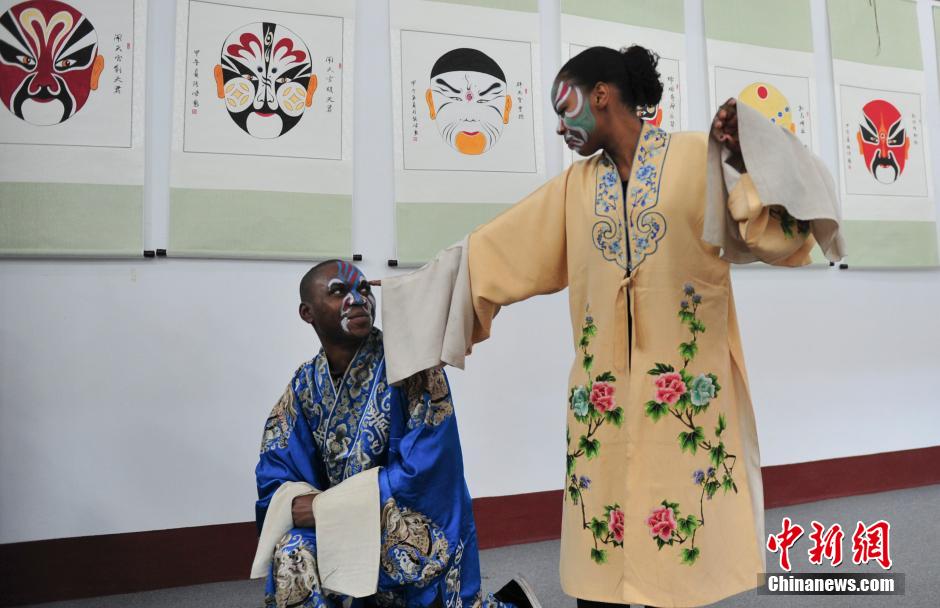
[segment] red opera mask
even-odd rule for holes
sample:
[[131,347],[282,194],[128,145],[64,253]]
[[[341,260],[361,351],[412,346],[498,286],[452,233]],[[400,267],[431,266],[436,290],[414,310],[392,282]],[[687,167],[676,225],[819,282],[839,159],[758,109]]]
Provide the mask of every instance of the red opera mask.
[[93,25],[84,15],[66,3],[55,0],[30,0],[15,5],[0,16],[0,99],[13,114],[30,123],[38,125],[54,125],[67,120],[83,107],[92,90],[96,89],[104,60],[98,53],[98,37]]
[[866,166],[877,181],[887,184],[894,183],[903,172],[908,155],[910,143],[906,136],[901,114],[895,106],[886,101],[878,99],[869,102],[863,108],[864,120],[860,125],[857,137],[860,152],[864,157]]
[[659,127],[661,124],[663,116],[663,110],[657,105],[652,105],[648,106],[639,106],[637,110],[637,115],[642,120],[651,123],[652,126]]

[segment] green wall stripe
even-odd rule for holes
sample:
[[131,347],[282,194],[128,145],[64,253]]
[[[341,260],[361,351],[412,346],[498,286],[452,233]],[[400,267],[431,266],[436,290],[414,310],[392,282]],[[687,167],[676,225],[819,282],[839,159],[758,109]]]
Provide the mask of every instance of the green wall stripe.
[[914,267],[935,266],[939,265],[936,226],[936,222],[924,221],[875,221],[847,220],[843,222],[843,234],[846,240],[848,254],[845,261],[851,267]]
[[[708,38],[775,48],[809,52],[813,51],[811,14],[809,0],[705,0],[705,33]],[[859,3],[864,0],[851,0]]]
[[811,263],[814,265],[829,265],[829,260],[825,256],[822,251],[817,245],[812,249],[811,254]]
[[828,8],[830,35],[833,58],[870,64],[919,70],[923,68],[916,10],[916,3],[909,0],[877,0],[877,25],[873,5],[866,0],[828,0]]
[[478,226],[488,221],[512,205],[506,204],[474,203],[453,204],[445,203],[403,203],[396,204],[397,226],[397,253],[399,263],[405,265],[421,264],[431,259],[442,249],[458,241]]
[[55,183],[2,182],[0,186],[0,256],[68,256],[141,257],[143,249],[142,225],[143,209],[143,186]]
[[537,13],[538,11],[538,0],[431,0],[437,2],[453,4],[457,4],[487,8]]
[[680,33],[684,33],[684,0],[561,0],[561,13],[627,24],[642,27],[652,28]]
[[940,75],[940,6],[934,6],[932,11],[933,17],[935,41],[935,49],[938,71],[938,75]]
[[335,256],[348,257],[351,251],[351,196],[279,192],[172,188],[170,198],[170,226],[168,254],[177,256],[260,257],[299,259],[315,259]]

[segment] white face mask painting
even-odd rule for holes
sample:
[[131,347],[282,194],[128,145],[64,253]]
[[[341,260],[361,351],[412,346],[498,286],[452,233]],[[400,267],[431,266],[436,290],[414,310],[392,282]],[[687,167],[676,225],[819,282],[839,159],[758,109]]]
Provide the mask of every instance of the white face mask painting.
[[431,69],[426,97],[431,119],[435,121],[443,140],[457,152],[467,155],[485,154],[498,142],[505,126],[509,123],[513,99],[509,94],[506,75],[497,62],[484,52],[473,48],[456,48],[445,53],[437,59]]
[[485,153],[499,140],[506,122],[506,83],[491,75],[478,72],[467,71],[445,73],[433,78],[431,85],[431,94],[436,123],[443,139],[453,148],[463,154],[473,155]]

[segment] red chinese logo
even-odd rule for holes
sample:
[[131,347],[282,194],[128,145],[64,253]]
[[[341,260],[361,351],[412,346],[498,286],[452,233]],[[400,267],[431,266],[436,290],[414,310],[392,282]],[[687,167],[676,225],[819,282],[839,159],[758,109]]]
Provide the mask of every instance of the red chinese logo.
[[780,567],[786,571],[790,571],[789,550],[804,533],[804,529],[797,524],[792,524],[790,518],[784,517],[782,521],[783,527],[783,531],[778,535],[769,535],[767,543],[767,549],[774,553],[780,553]]
[[828,559],[833,567],[840,565],[842,561],[842,542],[845,535],[840,524],[834,524],[827,532],[825,526],[814,520],[811,524],[814,531],[809,535],[814,544],[809,551],[809,563],[818,565],[822,564],[823,558]]
[[853,564],[866,564],[870,561],[875,561],[880,564],[883,569],[888,569],[892,566],[889,551],[889,542],[890,524],[883,519],[867,527],[859,520],[853,538]]
[[[882,519],[868,526],[859,520],[852,536],[852,560],[855,565],[862,565],[874,561],[886,570],[891,568],[890,547],[889,543],[890,523]],[[843,550],[842,545],[845,535],[841,524],[834,524],[829,528],[815,520],[811,522],[812,532],[808,535],[813,545],[808,551],[809,563],[820,566],[827,559],[834,568],[843,562]],[[782,522],[782,532],[769,535],[766,544],[767,551],[779,554],[779,563],[782,570],[789,572],[791,568],[789,551],[804,534],[804,528],[798,524],[794,524],[789,517],[783,517]]]

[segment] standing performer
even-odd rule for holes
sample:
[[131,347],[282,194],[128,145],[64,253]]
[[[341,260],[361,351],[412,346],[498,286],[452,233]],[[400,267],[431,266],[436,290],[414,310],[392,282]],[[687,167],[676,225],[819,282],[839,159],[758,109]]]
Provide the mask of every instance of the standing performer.
[[499,307],[568,287],[575,356],[569,379],[567,464],[561,548],[561,586],[584,606],[595,602],[679,606],[705,605],[756,586],[764,566],[763,500],[757,436],[729,276],[729,262],[761,261],[780,266],[804,266],[816,241],[831,261],[843,257],[838,206],[828,171],[790,133],[773,125],[754,110],[728,99],[714,118],[711,134],[666,132],[638,118],[637,112],[658,105],[662,92],[655,54],[637,45],[621,51],[592,47],[567,62],[554,80],[552,97],[559,121],[557,131],[583,159],[415,273],[383,281],[383,313],[389,381],[395,382],[421,369],[446,363],[461,366],[472,345],[487,338]]
[[494,595],[482,594],[476,533],[469,493],[464,478],[460,445],[448,381],[442,370],[421,371],[397,388],[386,381],[382,333],[374,327],[375,302],[370,286],[358,267],[334,259],[313,267],[301,280],[299,315],[316,330],[323,347],[319,354],[299,368],[266,421],[256,473],[259,499],[255,507],[261,535],[251,577],[267,577],[265,605],[269,607],[349,608],[353,606],[469,608],[539,608],[526,581],[518,576]]

